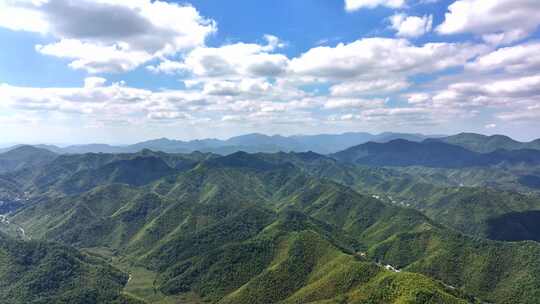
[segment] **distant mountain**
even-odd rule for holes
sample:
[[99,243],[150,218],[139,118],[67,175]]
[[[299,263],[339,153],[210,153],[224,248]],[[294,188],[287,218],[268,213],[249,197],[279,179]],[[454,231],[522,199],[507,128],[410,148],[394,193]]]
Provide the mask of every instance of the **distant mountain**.
[[457,167],[466,166],[472,163],[477,156],[477,153],[472,152],[461,147],[434,141],[420,143],[403,140],[393,140],[387,143],[377,143],[371,142],[359,145],[331,155],[340,161],[357,164],[375,166],[417,166],[440,167]]
[[58,156],[54,153],[48,150],[31,146],[20,146],[8,151],[0,154],[0,173],[19,170],[21,169],[39,166],[51,161]]
[[172,140],[164,138],[147,141],[128,146],[121,148],[126,152],[135,152],[145,148],[148,149],[167,152],[186,153],[194,151],[212,152],[218,154],[225,155],[240,151],[252,153],[263,152],[270,153],[282,151],[287,152],[291,151],[300,152],[312,151],[323,154],[336,152],[354,145],[364,143],[368,141],[385,142],[397,138],[405,138],[414,141],[420,141],[429,137],[418,134],[384,133],[376,135],[364,133],[325,134],[317,135],[297,135],[293,136],[267,135],[255,133],[233,137],[227,140],[209,139],[186,141]]
[[456,135],[438,138],[430,140],[443,142],[460,146],[475,152],[486,153],[495,151],[501,149],[509,150],[528,149],[533,149],[540,150],[540,138],[530,142],[519,142],[507,136],[501,135],[496,135],[488,136],[480,134],[470,133],[461,133]]
[[137,186],[143,185],[173,173],[178,172],[166,164],[161,158],[150,156],[144,157],[136,157],[131,159],[115,161],[97,169],[80,171],[71,178],[62,183],[60,186],[63,191],[67,193],[77,193],[86,191],[102,184],[115,183],[120,183]]
[[517,150],[498,150],[488,153],[480,153],[471,151],[457,145],[448,144],[440,141],[426,140],[422,142],[412,142],[405,140],[399,139],[384,143],[377,143],[371,142],[359,145],[331,155],[334,158],[340,161],[359,165],[376,166],[420,166],[440,168],[459,168],[479,166],[491,166],[501,164],[506,164],[515,165],[519,164],[540,165],[540,151],[527,149]]
[[[460,146],[469,150],[482,153],[493,152],[499,149],[513,150],[524,149],[531,149],[540,150],[540,139],[529,142],[520,142],[503,135],[488,136],[474,133],[462,133],[450,136],[386,132],[378,134],[372,134],[364,132],[349,132],[340,134],[295,135],[291,136],[269,135],[254,133],[233,137],[226,140],[214,139],[205,139],[186,141],[162,138],[145,141],[134,144],[118,146],[98,143],[94,144],[74,145],[63,147],[52,145],[35,145],[35,147],[45,149],[58,154],[109,153],[134,153],[146,149],[171,153],[190,153],[194,151],[208,152],[225,155],[240,151],[251,153],[263,152],[268,153],[281,152],[304,152],[311,151],[322,154],[329,154],[338,152],[354,146],[369,142],[384,143],[394,140],[399,139],[415,142],[427,141],[434,142],[441,142]],[[0,153],[20,147],[21,145],[0,149]]]
[[[226,140],[212,139],[206,139],[187,141],[176,140],[161,138],[123,146],[115,146],[103,144],[71,145],[63,148],[52,145],[41,145],[35,146],[60,154],[107,153],[134,153],[146,149],[171,153],[189,153],[195,151],[208,152],[225,155],[241,151],[252,153],[262,152],[271,153],[283,151],[305,152],[312,151],[323,154],[333,153],[350,147],[370,141],[377,142],[386,142],[397,138],[413,141],[421,141],[429,137],[421,134],[393,133],[388,132],[375,135],[361,132],[357,133],[351,132],[340,134],[302,135],[288,136],[274,135],[270,136],[256,133],[237,136]],[[4,152],[17,147],[5,148]]]

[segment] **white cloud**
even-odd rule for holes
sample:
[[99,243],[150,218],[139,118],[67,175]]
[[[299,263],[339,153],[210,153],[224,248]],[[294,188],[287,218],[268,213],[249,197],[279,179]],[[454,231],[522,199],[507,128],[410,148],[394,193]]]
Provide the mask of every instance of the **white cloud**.
[[532,42],[509,47],[501,48],[488,54],[481,56],[474,61],[468,64],[467,68],[477,71],[490,71],[500,69],[509,73],[521,73],[536,72],[540,70],[540,42]]
[[302,91],[279,83],[271,84],[261,79],[250,79],[246,78],[236,81],[209,80],[204,82],[201,88],[197,86],[192,89],[157,91],[128,87],[122,82],[107,85],[107,80],[100,77],[87,77],[84,82],[84,86],[71,88],[40,88],[11,86],[6,84],[0,85],[0,99],[4,101],[3,106],[7,112],[25,113],[30,117],[41,118],[57,115],[64,117],[78,117],[95,125],[113,124],[150,123],[157,121],[164,123],[182,120],[193,122],[209,124],[225,115],[245,115],[254,121],[263,119],[272,120],[278,116],[294,120],[304,115],[297,112],[321,107],[321,100],[311,99],[309,95]]
[[[21,1],[5,0],[0,2],[0,26],[15,31],[27,31],[45,34],[50,30],[49,24],[46,20],[44,15],[39,11],[32,8],[32,1]],[[43,5],[39,1],[35,1],[36,5]]]
[[209,81],[204,84],[203,93],[208,95],[227,96],[236,96],[241,94],[258,95],[268,93],[271,89],[272,85],[263,80],[259,79],[243,79],[240,81]]
[[[446,88],[418,97],[422,101],[414,104],[442,113],[450,113],[453,111],[464,113],[478,113],[507,121],[518,120],[531,120],[535,117],[540,119],[540,76],[537,75],[533,76],[506,76],[506,78],[494,80],[490,77],[481,77],[477,76],[473,81],[451,83]],[[413,94],[412,99],[417,99]]]
[[537,101],[536,103],[531,104],[524,109],[511,110],[504,112],[499,113],[495,116],[503,121],[529,121],[533,122],[537,124],[540,119],[540,107]]
[[341,43],[334,47],[320,46],[309,50],[300,56],[291,60],[289,67],[290,71],[296,75],[323,81],[333,80],[338,81],[357,79],[383,79],[391,75],[395,77],[403,77],[421,73],[429,73],[463,65],[469,60],[486,51],[486,47],[482,45],[447,43],[428,43],[421,46],[416,46],[404,39],[378,38],[365,38],[348,44]]
[[158,111],[156,112],[152,112],[147,115],[148,119],[159,120],[171,120],[186,119],[190,119],[193,117],[185,113],[172,111],[171,112],[163,111]]
[[336,96],[352,96],[372,94],[376,95],[385,94],[402,90],[408,88],[411,84],[403,79],[393,79],[380,79],[364,81],[354,81],[342,82],[331,87],[330,86],[330,91],[331,95]]
[[408,94],[407,99],[408,103],[413,104],[419,104],[424,103],[430,100],[430,95],[426,93],[411,93],[413,94]]
[[324,108],[329,109],[340,109],[363,108],[368,108],[379,107],[384,106],[385,101],[382,99],[355,99],[349,98],[351,99],[337,98],[331,98],[324,104]]
[[185,71],[188,69],[184,63],[167,59],[168,58],[166,58],[161,61],[160,61],[158,65],[150,65],[146,67],[147,69],[148,70],[154,73],[162,73],[171,75],[175,74],[179,72]]
[[408,16],[404,14],[397,14],[390,17],[391,25],[393,29],[397,31],[397,36],[402,37],[418,37],[423,35],[431,31],[432,27],[433,19],[433,15],[425,15],[421,17],[413,16]]
[[36,46],[37,50],[45,54],[72,60],[70,67],[77,69],[84,69],[91,73],[112,72],[120,72],[133,69],[154,58],[169,56],[204,45],[206,37],[216,30],[215,21],[203,18],[195,8],[162,1],[140,0],[99,0],[95,1],[87,0],[74,1],[54,0],[43,1],[17,0],[8,0],[0,12],[0,26],[13,30],[36,32],[52,35],[59,41],[43,46]]
[[212,47],[201,47],[197,48],[188,54],[183,63],[183,67],[199,77],[233,77],[238,76],[261,77],[271,77],[278,76],[286,71],[288,62],[288,58],[281,54],[274,54],[273,51],[284,46],[276,36],[266,35],[267,44],[243,43],[237,43],[214,48]]
[[89,89],[101,87],[106,83],[106,79],[101,77],[86,77],[84,81],[84,87],[87,88],[91,88]]
[[106,73],[126,71],[131,70],[143,63],[151,59],[153,56],[144,51],[131,51],[128,45],[124,44],[108,46],[102,46],[91,43],[86,43],[79,40],[69,39],[64,39],[59,42],[45,45],[36,45],[36,50],[44,54],[64,58],[73,59],[69,66],[74,69],[83,69],[91,73]]
[[494,81],[487,81],[484,83],[472,82],[456,83],[449,86],[449,91],[454,92],[458,95],[469,95],[495,97],[526,97],[540,95],[540,75],[536,76],[520,77]]
[[508,43],[519,40],[528,36],[540,25],[540,6],[536,0],[458,0],[449,6],[449,12],[446,13],[444,22],[435,29],[440,33],[445,34],[472,33],[480,35],[488,42],[495,44]]
[[391,8],[400,8],[405,6],[405,0],[345,0],[345,9],[348,11],[355,11],[364,8],[374,8],[378,6],[383,6]]

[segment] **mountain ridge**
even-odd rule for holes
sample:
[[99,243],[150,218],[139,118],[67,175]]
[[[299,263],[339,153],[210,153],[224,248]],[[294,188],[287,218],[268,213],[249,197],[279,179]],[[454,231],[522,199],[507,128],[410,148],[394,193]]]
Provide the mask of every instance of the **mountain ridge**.
[[535,165],[540,165],[540,150],[530,149],[509,150],[499,149],[486,153],[481,153],[469,150],[458,145],[449,144],[441,141],[426,140],[421,142],[413,142],[402,139],[397,139],[386,143],[380,143],[370,142],[352,147],[330,155],[332,157],[340,161],[359,165],[378,166],[399,166],[403,167],[414,166],[418,166],[448,168],[457,168],[491,166],[506,163],[513,165],[521,163]]
[[[105,144],[97,144],[73,145],[62,147],[51,145],[36,145],[36,147],[47,149],[55,153],[62,154],[105,153],[134,153],[146,149],[171,153],[188,153],[196,151],[216,153],[221,155],[242,151],[254,153],[259,152],[275,152],[282,151],[287,152],[291,151],[300,152],[314,151],[322,154],[333,153],[351,146],[369,141],[387,141],[398,138],[405,138],[410,140],[421,141],[431,136],[415,134],[384,132],[379,134],[373,134],[362,132],[348,132],[340,134],[296,135],[289,136],[275,135],[267,135],[259,133],[253,133],[236,136],[223,140],[211,138],[186,141],[164,138],[159,138],[140,142],[135,144],[118,146]],[[9,148],[0,149],[0,153],[18,147],[14,146]]]

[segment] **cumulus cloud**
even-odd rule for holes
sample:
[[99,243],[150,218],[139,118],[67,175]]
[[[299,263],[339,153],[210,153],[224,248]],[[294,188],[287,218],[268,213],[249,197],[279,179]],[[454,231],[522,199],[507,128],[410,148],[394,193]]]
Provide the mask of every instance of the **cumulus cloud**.
[[449,83],[446,88],[427,93],[414,93],[408,94],[408,103],[414,106],[424,108],[433,111],[438,115],[449,115],[453,113],[463,118],[467,114],[476,115],[480,112],[489,117],[506,121],[534,121],[540,119],[540,76],[514,76],[510,75],[494,80],[490,77],[480,77],[476,75],[476,78],[468,81]]
[[151,65],[146,68],[151,71],[169,73],[188,72],[199,78],[248,77],[275,77],[284,73],[288,64],[288,58],[281,54],[272,53],[276,50],[285,46],[277,37],[270,35],[265,35],[266,44],[246,43],[240,43],[230,44],[219,47],[198,47],[185,56],[184,61],[175,61],[165,60],[156,65]]
[[484,83],[472,82],[456,83],[449,86],[449,92],[454,92],[458,95],[467,95],[495,97],[501,98],[502,97],[528,97],[538,95],[540,95],[540,75],[533,76],[505,79],[503,80],[491,81]]
[[152,59],[168,56],[203,45],[207,36],[216,31],[215,21],[202,17],[194,7],[162,1],[140,0],[127,1],[105,0],[92,1],[88,0],[73,1],[53,0],[7,0],[0,12],[0,26],[13,30],[36,32],[50,34],[59,41],[46,45],[40,45],[35,48],[45,54],[72,60],[70,67],[77,69],[84,69],[91,73],[120,72],[131,70]]
[[522,39],[534,32],[540,23],[540,6],[537,1],[533,0],[458,0],[450,5],[446,14],[444,22],[436,28],[437,32],[444,34],[475,33],[482,36],[485,41],[495,44],[503,44],[508,43]]
[[345,9],[348,11],[355,11],[364,8],[374,8],[378,6],[383,6],[391,8],[399,8],[404,7],[406,3],[405,0],[345,0]]
[[87,88],[94,88],[101,87],[106,83],[106,79],[101,77],[86,77],[84,81],[84,87]]
[[421,17],[413,16],[408,16],[404,14],[396,14],[390,17],[391,27],[397,31],[397,36],[402,37],[418,37],[423,35],[431,31],[432,27],[433,19],[433,15],[425,15]]
[[275,49],[283,47],[283,45],[276,36],[266,35],[267,44],[243,43],[236,43],[214,48],[210,47],[201,47],[194,50],[185,58],[184,62],[185,68],[198,77],[230,77],[239,76],[262,77],[275,77],[285,72],[288,62],[288,58],[281,54],[272,53]]
[[331,98],[324,104],[324,108],[329,109],[340,109],[363,108],[369,108],[380,107],[384,105],[385,101],[382,99],[357,99],[347,98],[349,99],[341,98]]
[[185,120],[207,123],[225,115],[247,115],[254,120],[261,115],[266,119],[273,119],[275,115],[286,113],[289,118],[302,117],[298,112],[321,106],[321,101],[315,98],[311,100],[308,94],[298,89],[287,87],[279,83],[271,84],[260,79],[243,79],[239,81],[226,81],[216,80],[205,82],[203,87],[183,90],[165,90],[155,91],[130,87],[122,82],[107,84],[106,78],[96,77],[87,77],[82,87],[62,88],[38,88],[11,86],[6,84],[0,85],[0,98],[4,101],[3,107],[20,112],[27,112],[29,117],[39,117],[56,114],[71,117],[81,116],[96,123],[102,124],[106,122],[147,122],[158,121],[163,122]]
[[331,95],[336,96],[353,96],[375,94],[375,95],[386,94],[394,92],[400,91],[409,87],[410,83],[403,79],[393,79],[381,79],[362,81],[352,81],[342,82],[331,87],[330,86],[330,91]]
[[424,103],[430,100],[430,95],[426,93],[411,93],[406,96],[409,104],[419,104]]
[[236,96],[241,94],[252,95],[259,95],[269,93],[272,88],[271,84],[263,80],[259,79],[243,79],[239,81],[209,81],[205,83],[203,89],[203,93],[210,95],[225,96]]
[[339,81],[364,78],[370,79],[385,78],[389,75],[398,76],[403,76],[440,71],[452,67],[461,66],[469,60],[486,51],[486,47],[481,45],[450,43],[428,43],[421,46],[412,45],[407,39],[378,38],[364,38],[348,44],[341,43],[334,47],[322,46],[310,49],[299,57],[292,59],[289,66],[291,71],[297,75],[322,80],[332,80]]
[[431,128],[435,125],[446,122],[450,119],[454,119],[463,117],[462,113],[452,112],[440,113],[431,108],[423,107],[396,107],[392,108],[386,107],[378,107],[380,108],[366,109],[358,112],[339,115],[331,115],[328,120],[335,122],[355,122],[367,125],[376,125],[383,128],[388,127],[394,128],[398,127],[402,128],[419,127],[427,127]]
[[540,42],[534,42],[501,48],[488,54],[481,56],[471,63],[467,64],[467,68],[477,71],[485,71],[502,70],[509,73],[521,73],[538,72],[540,69]]
[[103,46],[91,43],[86,43],[79,40],[69,39],[64,39],[59,42],[45,45],[36,45],[36,50],[43,54],[74,60],[68,65],[74,69],[83,69],[91,73],[106,73],[132,70],[141,64],[151,59],[153,56],[144,51],[131,51],[128,45],[123,44],[108,46]]
[[181,62],[170,60],[166,58],[163,59],[163,60],[158,63],[160,64],[154,65],[150,65],[146,66],[146,69],[154,73],[162,73],[170,75],[176,74],[180,72],[188,70],[187,69],[187,68],[183,62]]

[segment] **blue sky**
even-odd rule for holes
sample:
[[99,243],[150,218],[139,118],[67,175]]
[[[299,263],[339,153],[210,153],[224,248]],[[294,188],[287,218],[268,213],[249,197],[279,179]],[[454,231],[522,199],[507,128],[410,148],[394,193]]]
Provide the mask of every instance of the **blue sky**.
[[357,131],[380,132],[389,131],[446,134],[468,131],[490,134],[501,133],[523,140],[540,137],[540,47],[538,26],[540,22],[540,2],[528,0],[456,0],[393,0],[195,1],[185,2],[138,0],[3,0],[0,6],[0,122],[4,127],[2,142],[35,142],[78,143],[93,142],[128,143],[163,136],[182,139],[225,137],[252,132],[288,134]]

